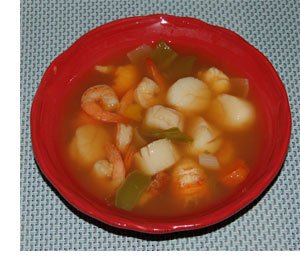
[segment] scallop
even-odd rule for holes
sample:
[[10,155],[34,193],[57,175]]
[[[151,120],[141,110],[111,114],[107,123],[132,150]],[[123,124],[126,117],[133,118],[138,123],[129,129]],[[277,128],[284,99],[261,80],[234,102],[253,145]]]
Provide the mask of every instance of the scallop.
[[135,154],[134,159],[137,167],[145,173],[150,175],[154,175],[158,172],[169,168],[175,164],[179,158],[179,156],[175,147],[170,140],[166,139],[159,139],[161,140],[156,140],[142,148],[141,148],[139,152]]
[[182,131],[184,123],[183,122],[183,115],[179,112],[173,109],[160,105],[156,105],[154,106],[149,108],[146,113],[143,123],[145,127],[156,129],[162,129],[164,130],[172,128],[177,128]]
[[221,94],[212,102],[211,111],[210,115],[215,122],[219,125],[228,130],[235,131],[239,131],[246,130],[251,127],[254,123],[256,117],[256,113],[253,105],[248,101],[242,98],[226,94]]
[[222,141],[221,132],[216,128],[209,124],[205,119],[201,117],[196,117],[192,122],[189,130],[188,131],[189,135],[193,137],[193,141],[190,145],[186,146],[188,147],[188,152],[195,155],[205,152],[213,154],[218,150],[222,143]]
[[211,97],[211,93],[206,84],[200,80],[192,77],[186,77],[176,81],[168,90],[166,99],[168,104],[176,109],[180,111],[198,113],[206,110],[209,106]]
[[86,166],[92,165],[95,162],[104,158],[105,156],[104,146],[105,142],[107,142],[109,137],[107,131],[102,127],[96,125],[92,125],[88,124],[89,125],[84,125],[77,128],[69,146],[69,151],[71,158],[81,165]]

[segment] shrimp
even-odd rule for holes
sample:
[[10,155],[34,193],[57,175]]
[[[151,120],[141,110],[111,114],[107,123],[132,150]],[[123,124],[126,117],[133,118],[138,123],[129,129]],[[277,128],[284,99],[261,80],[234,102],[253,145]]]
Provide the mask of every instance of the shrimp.
[[95,85],[95,86],[88,88],[83,94],[81,98],[81,108],[89,115],[95,119],[100,121],[114,123],[127,122],[127,118],[111,111],[116,111],[119,107],[119,101],[113,89],[107,85]]
[[152,80],[146,77],[144,77],[137,87],[134,92],[134,98],[136,102],[144,108],[148,108],[154,105],[159,103],[159,99],[158,95],[160,90],[158,85]]
[[105,146],[106,155],[108,160],[112,165],[113,166],[112,175],[111,185],[115,186],[114,187],[114,188],[118,188],[123,182],[125,179],[125,168],[123,160],[121,155],[119,151],[115,145],[110,143],[106,143]]
[[133,103],[134,99],[134,90],[130,89],[132,90],[128,90],[122,97],[120,102],[119,113],[123,114],[127,107]]
[[98,125],[99,123],[98,121],[93,118],[85,112],[82,110],[80,110],[73,121],[72,120],[72,125],[74,128],[74,129],[87,124]]
[[109,162],[106,160],[99,160],[95,162],[93,166],[93,171],[96,176],[100,178],[107,177],[111,177],[112,175],[113,169],[113,165]]
[[133,157],[137,151],[136,147],[132,145],[129,145],[127,150],[124,156],[124,162],[125,170],[128,172],[132,164],[133,158]]
[[106,159],[101,159],[96,161],[93,166],[92,171],[92,175],[96,180],[97,183],[100,184],[102,191],[104,191],[111,196],[112,196],[125,180],[125,167],[121,155],[116,146],[110,143],[106,143],[104,147],[106,154]]
[[146,58],[146,65],[148,72],[152,77],[159,87],[160,89],[161,90],[165,92],[168,88],[168,84],[165,78],[160,72],[155,64],[151,58]]
[[180,202],[182,202],[184,207],[197,205],[199,201],[207,198],[209,194],[209,189],[207,183],[207,177],[203,169],[194,161],[190,159],[185,159],[180,161],[174,169],[172,175],[172,180],[171,184],[172,190],[173,195],[178,198]]
[[220,70],[214,67],[212,67],[210,68],[204,72],[203,72],[198,73],[198,75],[204,82],[208,84],[210,88],[214,91],[215,94],[219,94],[228,92],[230,89],[230,80],[228,76]]

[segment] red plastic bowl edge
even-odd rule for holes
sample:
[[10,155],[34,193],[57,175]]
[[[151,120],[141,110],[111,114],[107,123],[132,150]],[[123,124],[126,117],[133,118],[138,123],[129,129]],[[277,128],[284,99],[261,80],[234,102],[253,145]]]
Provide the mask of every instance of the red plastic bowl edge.
[[[291,116],[288,99],[285,88],[276,71],[270,62],[263,54],[237,34],[232,31],[222,27],[212,25],[195,18],[187,17],[180,17],[164,14],[153,14],[155,15],[138,16],[120,19],[105,24],[106,27],[136,19],[140,20],[149,19],[164,19],[169,22],[170,21],[187,20],[212,27],[218,28],[220,31],[225,32],[251,47],[256,51],[257,56],[269,66],[269,70],[277,84],[282,98],[281,102],[282,110],[280,115],[286,122],[285,133],[281,144],[281,148],[275,164],[268,173],[256,184],[255,189],[251,189],[240,201],[226,205],[221,211],[216,211],[212,214],[207,215],[201,223],[175,225],[169,224],[163,224],[157,223],[156,225],[142,224],[137,224],[131,221],[116,217],[103,215],[95,215],[95,213],[91,213],[89,208],[87,207],[82,199],[77,197],[62,185],[55,178],[51,177],[52,173],[42,159],[40,150],[36,147],[38,143],[34,143],[39,139],[35,136],[34,127],[35,121],[38,121],[39,115],[41,108],[39,101],[43,86],[50,77],[49,74],[55,64],[60,61],[68,55],[68,50],[65,51],[56,58],[55,58],[47,69],[43,77],[33,101],[30,116],[31,134],[33,150],[36,160],[42,172],[62,196],[74,207],[85,214],[109,225],[123,229],[127,229],[147,233],[171,233],[185,230],[200,229],[216,224],[230,217],[245,207],[262,194],[267,187],[273,180],[278,173],[285,159],[287,153],[291,131]],[[88,34],[97,30],[101,25],[85,34],[69,47],[74,47]]]

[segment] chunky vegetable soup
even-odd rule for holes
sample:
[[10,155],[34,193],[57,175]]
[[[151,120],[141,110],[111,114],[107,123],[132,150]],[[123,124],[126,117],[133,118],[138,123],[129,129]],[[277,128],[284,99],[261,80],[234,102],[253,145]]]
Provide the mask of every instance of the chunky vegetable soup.
[[259,147],[259,133],[257,111],[251,98],[251,88],[247,79],[233,76],[207,60],[174,50],[171,45],[162,41],[151,46],[143,45],[129,52],[123,57],[110,63],[97,63],[82,79],[73,91],[69,103],[66,107],[61,129],[62,147],[68,170],[79,185],[89,193],[95,201],[145,216],[175,216],[204,210],[221,202],[245,182],[257,155]]

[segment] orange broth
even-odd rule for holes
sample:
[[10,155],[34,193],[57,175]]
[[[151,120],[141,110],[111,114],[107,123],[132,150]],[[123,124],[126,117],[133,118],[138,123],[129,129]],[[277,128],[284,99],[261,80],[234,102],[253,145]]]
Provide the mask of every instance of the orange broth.
[[[89,71],[80,78],[78,83],[73,88],[68,102],[65,107],[61,123],[60,134],[60,138],[62,153],[66,167],[74,180],[74,185],[79,185],[97,203],[104,203],[114,208],[115,194],[108,194],[101,181],[91,173],[91,168],[88,169],[85,167],[73,162],[69,157],[69,145],[77,127],[80,125],[77,118],[79,113],[82,112],[80,105],[80,100],[84,91],[90,87],[99,84],[103,84],[112,85],[113,75],[102,75],[92,67]],[[131,211],[138,215],[152,217],[159,216],[177,216],[204,211],[209,208],[219,204],[231,195],[240,186],[232,187],[225,186],[218,180],[221,172],[204,169],[206,174],[210,193],[209,197],[203,200],[199,200],[196,204],[185,204],[172,194],[170,181],[162,192],[143,206],[136,205]],[[261,130],[258,119],[258,110],[256,110],[256,120],[253,126],[248,130],[244,132],[235,132],[223,131],[223,136],[226,140],[230,140],[233,144],[237,157],[244,160],[251,171],[253,167],[260,148]],[[115,132],[115,124],[111,123],[104,123],[93,119],[84,112],[85,116],[82,120],[81,125],[85,122],[104,127],[108,130],[111,135],[111,142],[114,142]],[[193,70],[191,76],[196,76],[198,70],[213,66],[218,68],[220,64],[206,58],[198,58],[197,63]],[[191,157],[198,162],[196,158],[189,155],[185,149],[185,143],[171,142],[176,146],[181,156],[187,157]],[[108,64],[112,65],[130,64],[130,62],[126,56],[120,58]],[[239,74],[232,74],[222,66],[222,71],[226,73],[229,77],[238,77]],[[255,105],[251,91],[251,81],[248,98],[246,99]],[[197,116],[183,114],[189,123]],[[144,68],[140,69],[142,77],[149,75]],[[171,175],[174,165],[164,171]],[[140,125],[132,120],[129,124],[135,126]],[[129,171],[137,169],[134,163]],[[199,114],[206,119],[206,112]],[[167,103],[163,102],[160,104],[164,105]],[[186,50],[181,50],[181,52],[186,52]],[[145,110],[143,110],[143,115],[145,114]]]

